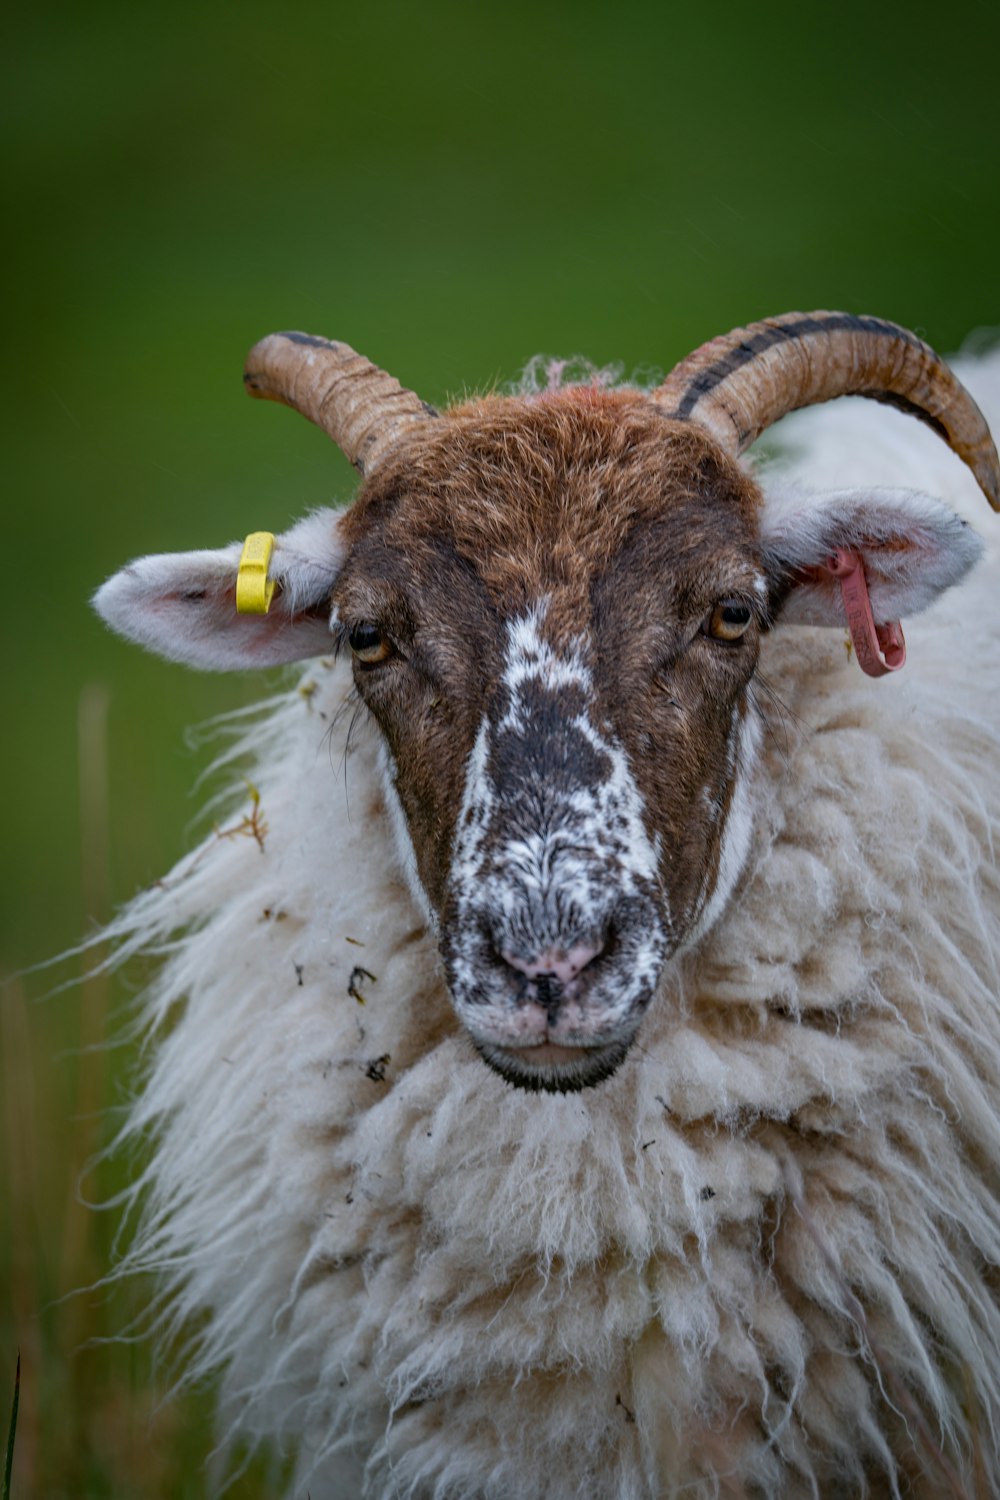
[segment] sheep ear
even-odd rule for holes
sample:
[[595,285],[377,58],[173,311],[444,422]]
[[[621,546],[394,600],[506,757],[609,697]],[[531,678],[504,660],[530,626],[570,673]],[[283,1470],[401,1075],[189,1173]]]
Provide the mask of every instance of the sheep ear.
[[275,541],[268,574],[276,586],[267,614],[240,614],[236,607],[236,586],[242,543],[235,543],[217,550],[147,556],[135,560],[107,581],[94,596],[93,605],[104,621],[120,634],[170,659],[212,671],[261,668],[318,655],[330,650],[330,594],[341,564],[342,547],[338,537],[338,515],[329,509],[313,513]]
[[984,545],[969,525],[942,503],[917,491],[875,488],[869,491],[842,491],[804,499],[801,494],[768,494],[762,525],[762,547],[773,616],[786,623],[844,627],[846,622],[840,587],[825,565],[839,549],[861,555],[874,619],[879,624],[901,620],[928,607],[946,589],[961,580],[981,555]]

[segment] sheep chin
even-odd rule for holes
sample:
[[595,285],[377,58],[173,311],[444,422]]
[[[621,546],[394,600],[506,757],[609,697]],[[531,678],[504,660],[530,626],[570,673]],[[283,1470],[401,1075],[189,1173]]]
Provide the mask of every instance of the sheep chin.
[[[508,1049],[472,1036],[472,1042],[483,1061],[513,1086],[528,1092],[576,1093],[604,1082],[616,1072],[626,1057],[636,1035],[634,1031],[627,1036],[599,1046],[583,1048],[558,1047],[547,1043],[537,1048]],[[546,1055],[537,1062],[530,1061],[533,1050]]]

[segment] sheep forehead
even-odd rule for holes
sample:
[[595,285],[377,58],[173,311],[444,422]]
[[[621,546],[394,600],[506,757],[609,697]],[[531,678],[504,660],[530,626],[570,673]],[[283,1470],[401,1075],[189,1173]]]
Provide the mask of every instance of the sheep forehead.
[[673,534],[678,552],[718,547],[721,534],[732,543],[755,543],[760,495],[754,483],[693,425],[668,421],[649,401],[633,393],[587,391],[534,399],[491,397],[453,410],[418,432],[375,475],[344,522],[348,544],[376,533],[384,547],[410,557],[446,549],[480,578],[493,602],[521,610],[544,593],[580,585],[604,571],[631,538],[650,524]]

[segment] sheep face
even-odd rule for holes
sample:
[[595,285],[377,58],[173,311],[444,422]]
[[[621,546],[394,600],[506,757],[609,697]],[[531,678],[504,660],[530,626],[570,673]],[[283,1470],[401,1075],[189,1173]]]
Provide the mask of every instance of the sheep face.
[[[240,604],[240,547],[136,559],[101,587],[94,604],[111,626],[170,658],[214,669],[259,667],[327,653],[333,636],[352,649],[357,690],[382,734],[387,797],[414,892],[436,933],[457,1014],[489,1064],[524,1088],[577,1089],[609,1076],[627,1053],[667,958],[710,926],[736,887],[750,847],[749,785],[761,730],[752,687],[760,633],[772,620],[865,630],[866,670],[878,671],[876,628],[924,608],[967,573],[982,548],[964,521],[932,498],[906,490],[843,491],[807,499],[759,492],[735,458],[783,412],[852,392],[891,402],[926,419],[970,467],[990,503],[1000,509],[1000,464],[982,414],[933,351],[904,329],[866,316],[790,313],[714,339],[680,363],[652,397],[577,386],[530,398],[484,398],[439,414],[347,346],[300,333],[272,334],[250,351],[245,378],[249,391],[291,405],[322,426],[367,477],[356,505],[342,517],[317,511],[276,541],[264,613]],[[852,615],[833,580],[841,566],[854,578]]]
[[388,797],[395,805],[415,883],[436,928],[456,1011],[485,1060],[513,1082],[529,1088],[575,1089],[607,1077],[625,1057],[669,955],[716,916],[739,876],[749,841],[746,786],[759,736],[751,686],[767,601],[757,539],[758,491],[705,434],[665,418],[639,397],[583,389],[526,402],[498,398],[447,414],[371,480],[341,528],[347,553],[333,593],[334,616],[353,650],[356,688],[385,738]]

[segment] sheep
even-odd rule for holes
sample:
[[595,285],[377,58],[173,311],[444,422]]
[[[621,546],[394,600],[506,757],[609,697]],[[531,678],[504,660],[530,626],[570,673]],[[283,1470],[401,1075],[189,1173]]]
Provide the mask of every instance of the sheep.
[[[94,602],[106,622],[162,655],[214,670],[307,661],[303,676],[240,729],[254,799],[115,921],[121,954],[167,949],[143,1006],[155,1046],[124,1137],[155,1141],[139,1186],[144,1219],[126,1266],[161,1277],[160,1324],[189,1334],[190,1375],[219,1377],[221,1431],[295,1453],[295,1496],[478,1500],[658,1500],[662,1497],[984,1496],[1000,1492],[1000,1052],[998,977],[996,585],[972,526],[975,482],[1000,506],[1000,470],[985,419],[954,374],[915,336],[880,319],[822,312],[750,324],[695,351],[651,393],[592,381],[468,400],[440,414],[344,345],[297,333],[270,336],[248,356],[249,392],[289,404],[326,429],[364,476],[351,509],[314,511],[278,540],[136,561],[104,585]],[[757,477],[738,457],[784,412],[855,392],[919,416],[926,430],[860,402],[794,418],[792,454]],[[965,371],[986,409],[1000,415],[1000,358]],[[898,621],[935,604],[911,629],[909,666]]]

